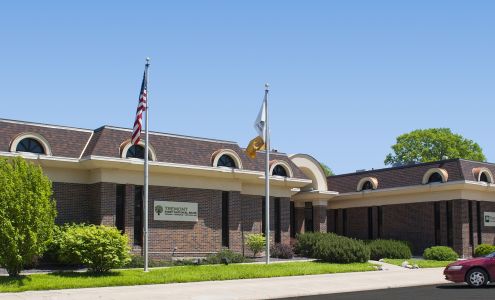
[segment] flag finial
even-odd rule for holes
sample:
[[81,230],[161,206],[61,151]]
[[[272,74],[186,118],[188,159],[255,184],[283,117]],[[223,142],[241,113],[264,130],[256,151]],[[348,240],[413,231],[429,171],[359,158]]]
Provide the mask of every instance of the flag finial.
[[270,85],[267,83],[265,83],[265,90],[269,90]]
[[150,57],[146,57],[146,65],[149,65],[150,63]]

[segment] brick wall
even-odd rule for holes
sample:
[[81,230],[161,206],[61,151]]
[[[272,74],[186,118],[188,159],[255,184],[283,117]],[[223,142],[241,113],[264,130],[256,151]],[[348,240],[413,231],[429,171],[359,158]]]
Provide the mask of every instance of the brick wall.
[[89,195],[88,185],[83,184],[65,183],[61,183],[53,182],[53,196],[56,202],[56,206],[58,213],[56,220],[56,224],[63,224],[69,222],[74,222],[78,223],[85,222],[92,222],[94,218],[94,212],[91,204],[88,200],[88,193]]

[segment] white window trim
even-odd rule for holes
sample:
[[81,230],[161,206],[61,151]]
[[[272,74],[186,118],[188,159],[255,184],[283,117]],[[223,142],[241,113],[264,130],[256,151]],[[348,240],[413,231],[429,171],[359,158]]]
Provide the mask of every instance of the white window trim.
[[431,168],[425,173],[422,180],[422,184],[428,184],[429,179],[432,174],[435,173],[439,173],[442,178],[442,183],[444,183],[448,181],[448,173],[445,169],[441,168]]
[[481,176],[484,172],[486,174],[488,181],[488,183],[494,183],[494,178],[492,173],[488,168],[484,167],[480,167],[478,168],[473,168],[473,170],[472,171],[475,178],[478,182],[481,182]]
[[363,191],[363,187],[366,182],[371,182],[372,186],[372,190],[376,190],[378,187],[378,180],[374,177],[365,177],[360,179],[357,185],[357,187],[356,189],[358,192]]
[[[136,158],[127,158],[126,156],[129,149],[129,148],[134,145],[129,141],[126,141],[125,144],[126,145],[122,148],[121,146],[122,151],[121,152],[121,158],[126,159],[138,159]],[[152,161],[156,161],[156,153],[154,149],[151,145],[148,145],[148,149],[152,157],[148,158]],[[145,146],[144,142],[140,141],[138,144],[138,145],[143,147],[144,149],[145,147]]]
[[293,177],[293,173],[292,169],[288,163],[284,161],[278,160],[276,160],[271,163],[270,169],[269,171],[271,176],[274,176],[281,177],[283,176],[273,175],[273,171],[275,167],[279,165],[283,167],[285,170],[287,174],[287,177],[291,178]]
[[[28,138],[34,139],[40,143],[44,149],[45,154],[41,154],[43,155],[52,156],[52,151],[50,145],[46,139],[41,135],[37,133],[29,132],[25,132],[27,133],[22,133],[17,136],[11,143],[10,148],[10,152],[18,152],[18,151],[16,151],[18,145],[23,139]],[[20,152],[20,150],[19,153],[31,153],[29,152]]]
[[233,159],[236,165],[237,170],[238,169],[243,169],[242,161],[238,154],[234,151],[230,149],[223,149],[215,151],[212,155],[212,165],[213,167],[226,168],[223,166],[218,166],[218,162],[221,156],[226,155],[227,155]]

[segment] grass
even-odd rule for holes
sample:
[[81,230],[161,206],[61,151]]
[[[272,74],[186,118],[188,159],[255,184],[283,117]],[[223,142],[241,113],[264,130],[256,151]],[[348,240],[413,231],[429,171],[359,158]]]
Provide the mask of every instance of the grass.
[[205,265],[199,266],[186,266],[157,269],[153,269],[147,273],[137,269],[129,270],[116,270],[105,274],[97,275],[89,273],[63,272],[48,274],[36,274],[24,276],[18,278],[0,277],[0,292],[16,292],[32,290],[46,290],[114,286],[125,286],[151,284],[159,284],[238,279],[259,278],[336,273],[370,271],[374,270],[374,265],[369,263],[335,264],[316,262],[292,262],[290,263],[277,263],[268,265],[258,264]]
[[412,265],[416,264],[421,268],[430,268],[445,267],[449,264],[453,262],[454,261],[436,261],[432,260],[412,259],[384,259],[383,262],[399,266],[405,261],[407,261]]

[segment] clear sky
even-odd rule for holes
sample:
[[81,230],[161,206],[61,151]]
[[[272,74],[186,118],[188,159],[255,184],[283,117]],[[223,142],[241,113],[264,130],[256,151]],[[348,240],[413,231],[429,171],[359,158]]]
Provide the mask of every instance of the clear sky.
[[495,1],[364,1],[77,1],[6,1],[0,5],[0,87],[2,91],[0,118],[6,118],[88,128],[93,129],[105,124],[131,128],[134,118],[145,56],[150,56],[150,130],[237,141],[243,147],[256,135],[253,126],[262,99],[264,82],[271,84],[270,102],[272,146],[280,151],[290,153],[308,153],[333,168],[336,173],[383,167],[383,161],[397,135],[419,128],[448,127],[481,145],[489,161],[495,161],[494,117],[495,75]]

